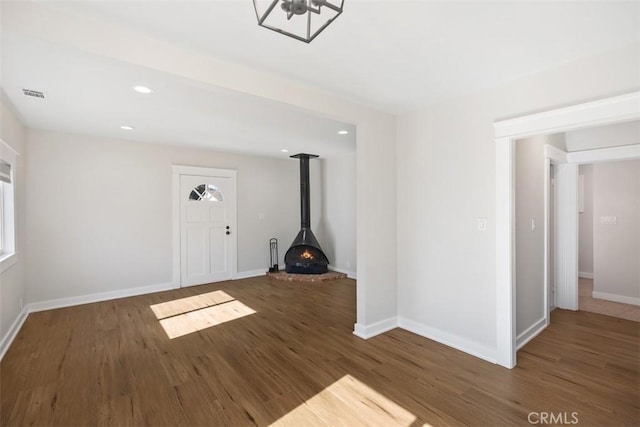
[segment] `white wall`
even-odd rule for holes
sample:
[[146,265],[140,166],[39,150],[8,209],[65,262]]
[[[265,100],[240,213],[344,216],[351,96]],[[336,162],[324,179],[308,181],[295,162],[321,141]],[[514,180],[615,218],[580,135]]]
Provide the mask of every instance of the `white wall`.
[[[398,210],[398,314],[413,330],[490,360],[495,360],[496,346],[495,201],[495,150],[493,125],[495,121],[634,91],[640,89],[639,46],[635,45],[580,60],[503,85],[400,117],[398,124],[397,172]],[[476,224],[479,217],[489,218],[488,231],[478,232]]]
[[566,147],[568,152],[632,145],[640,143],[640,121],[635,121],[627,122],[604,126],[600,126],[572,131],[566,133]]
[[583,184],[583,201],[584,211],[579,213],[579,267],[580,277],[592,278],[593,274],[593,229],[594,225],[593,220],[593,165],[589,164],[579,165],[579,175],[582,176]]
[[[299,162],[290,158],[276,159],[236,155],[205,150],[146,144],[76,135],[30,130],[28,134],[28,162],[27,186],[37,190],[27,192],[27,218],[29,253],[28,283],[30,303],[171,282],[172,251],[171,164],[236,169],[238,174],[238,272],[266,269],[269,263],[269,237],[279,238],[281,262],[289,245],[300,228]],[[317,228],[320,221],[320,163],[311,161],[312,196],[312,226]]]
[[17,163],[15,174],[15,195],[17,211],[16,222],[16,249],[18,256],[16,263],[0,274],[0,354],[3,349],[4,340],[18,317],[22,309],[21,300],[25,305],[27,301],[27,292],[25,270],[26,263],[25,226],[24,216],[25,212],[25,129],[14,111],[2,89],[0,89],[0,138],[18,152]]
[[[545,318],[544,281],[544,249],[545,236],[544,223],[545,193],[544,189],[545,181],[545,163],[544,146],[548,144],[564,150],[564,133],[553,135],[543,135],[516,141],[515,148],[515,157],[516,249],[516,333],[518,337]],[[535,225],[532,230],[532,220]]]
[[319,233],[322,239],[323,248],[327,255],[333,268],[346,272],[353,277],[356,273],[356,167],[355,153],[350,156],[334,157],[322,160],[322,220],[320,224]]
[[[593,208],[594,214],[593,237],[594,297],[608,297],[612,295],[632,298],[640,305],[640,159],[627,161],[600,163],[593,165]],[[602,217],[617,217],[616,225],[602,223]]]
[[[22,3],[2,13],[11,31],[17,31],[99,55],[112,60],[121,61],[168,73],[198,82],[254,95],[287,103],[329,118],[357,125],[356,182],[356,231],[358,276],[357,289],[357,333],[361,336],[369,336],[382,331],[381,322],[391,328],[397,316],[397,255],[396,165],[396,117],[383,113],[319,89],[248,67],[218,60],[207,54],[149,37],[144,33],[125,29],[103,22],[91,22],[56,11],[43,11],[27,3]],[[380,194],[388,194],[388,204],[379,203]]]

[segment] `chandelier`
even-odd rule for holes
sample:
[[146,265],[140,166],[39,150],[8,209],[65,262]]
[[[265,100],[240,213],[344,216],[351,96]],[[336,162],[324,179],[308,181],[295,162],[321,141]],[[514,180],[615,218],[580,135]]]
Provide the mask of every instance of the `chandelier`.
[[301,41],[309,43],[317,36],[342,13],[344,0],[253,0],[255,10],[259,25]]

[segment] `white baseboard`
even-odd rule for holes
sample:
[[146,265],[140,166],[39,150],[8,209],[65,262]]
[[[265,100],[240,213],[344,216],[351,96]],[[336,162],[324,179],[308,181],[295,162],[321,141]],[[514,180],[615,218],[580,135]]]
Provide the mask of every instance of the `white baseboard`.
[[173,283],[164,283],[161,284],[111,291],[81,296],[57,299],[45,301],[35,302],[29,304],[29,312],[37,312],[47,310],[67,307],[122,298],[170,290],[174,289]]
[[0,342],[0,361],[2,359],[20,330],[22,327],[29,313],[29,306],[25,305],[5,335]]
[[489,347],[477,342],[431,327],[425,325],[399,316],[398,321],[398,327],[453,348],[484,360],[495,364],[497,359],[496,354],[496,349]]
[[357,280],[357,273],[353,271],[351,271],[333,266],[329,265],[328,268],[329,270],[334,271],[340,273],[347,274],[347,277],[351,279]]
[[547,326],[546,319],[542,318],[536,322],[516,337],[516,346],[517,350],[521,349],[524,346],[530,341],[544,330]]
[[368,339],[378,335],[396,328],[397,326],[397,318],[393,317],[368,325],[364,325],[357,323],[354,325],[354,329],[353,334],[363,339]]
[[266,275],[268,268],[262,268],[264,269],[259,269],[248,271],[241,272],[237,273],[234,279],[232,280],[237,280],[255,277],[262,276]]
[[592,298],[597,299],[601,299],[616,302],[634,305],[640,306],[640,298],[626,296],[593,291],[592,294]]
[[593,273],[587,272],[579,272],[579,278],[593,279]]

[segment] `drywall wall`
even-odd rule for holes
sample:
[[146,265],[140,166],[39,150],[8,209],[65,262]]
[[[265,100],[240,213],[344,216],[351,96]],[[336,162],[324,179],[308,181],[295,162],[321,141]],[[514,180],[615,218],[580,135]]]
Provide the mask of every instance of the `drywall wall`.
[[593,229],[594,225],[593,220],[593,165],[589,164],[579,165],[579,176],[583,186],[581,190],[583,199],[582,203],[583,207],[583,211],[579,213],[579,273],[580,277],[593,278]]
[[[284,156],[280,159],[246,156],[204,150],[173,147],[50,132],[30,130],[28,134],[28,163],[27,186],[42,190],[27,193],[27,214],[29,254],[28,284],[30,303],[168,283],[172,280],[172,165],[184,165],[234,169],[238,171],[238,273],[267,269],[269,262],[268,239],[275,236],[280,241],[280,260],[300,228],[299,161]],[[321,218],[321,195],[320,162],[311,161],[312,201],[312,227],[317,228]]]
[[536,324],[545,318],[544,281],[544,252],[545,232],[544,228],[545,188],[545,165],[544,146],[548,144],[564,150],[564,133],[554,135],[543,135],[516,141],[515,148],[515,184],[516,252],[516,335],[520,336]]
[[[621,302],[634,302],[640,306],[640,160],[599,163],[593,165],[593,248],[594,298],[615,299],[615,296],[624,297]],[[605,222],[605,218],[615,217],[615,224]]]
[[[397,315],[397,220],[396,197],[396,146],[397,134],[396,117],[345,99],[322,90],[245,66],[218,60],[205,53],[152,38],[141,32],[128,30],[106,22],[90,21],[56,11],[43,11],[23,1],[3,13],[3,23],[7,23],[11,30],[57,42],[111,59],[170,73],[187,79],[283,102],[329,118],[357,125],[356,154],[356,231],[358,276],[357,289],[357,323],[354,330],[361,337],[373,336],[395,326]],[[387,203],[380,203],[380,194],[388,195]]]
[[[637,44],[572,62],[503,85],[398,117],[397,173],[398,211],[398,311],[401,324],[415,331],[489,360],[495,360],[496,341],[495,151],[493,122],[638,90],[640,86],[640,50]],[[487,231],[478,231],[477,218],[488,218]]]
[[329,258],[331,267],[355,277],[356,273],[356,174],[355,166],[356,159],[355,153],[350,156],[334,157],[323,159],[321,171],[322,179],[322,211],[319,232],[322,237],[323,248]]
[[640,143],[640,121],[635,120],[627,122],[604,126],[601,126],[566,132],[566,147],[568,152],[605,148],[611,147],[631,145]]
[[1,88],[0,91],[0,138],[17,152],[17,166],[14,172],[15,183],[16,221],[16,240],[17,262],[0,274],[0,341],[0,354],[4,349],[6,335],[15,331],[10,330],[19,317],[22,310],[22,304],[27,304],[27,291],[25,269],[26,264],[25,225],[24,219],[25,215],[25,129]]

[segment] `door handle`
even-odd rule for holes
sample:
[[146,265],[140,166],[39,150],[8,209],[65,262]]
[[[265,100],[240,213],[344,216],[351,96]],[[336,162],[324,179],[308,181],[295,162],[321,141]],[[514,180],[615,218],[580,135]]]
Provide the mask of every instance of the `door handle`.
[[230,231],[226,231],[226,235],[230,235],[231,234]]
[[230,226],[226,226],[226,229],[229,230],[230,228]]

